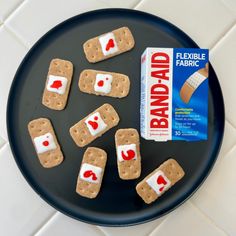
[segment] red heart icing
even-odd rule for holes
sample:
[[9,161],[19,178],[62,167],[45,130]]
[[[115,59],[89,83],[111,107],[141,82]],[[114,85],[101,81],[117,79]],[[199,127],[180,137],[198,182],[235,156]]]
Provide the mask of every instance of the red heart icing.
[[49,144],[49,142],[47,141],[43,141],[43,145],[46,146],[50,145]]
[[90,178],[88,177],[92,176],[92,178],[94,181],[97,180],[97,177],[95,173],[91,170],[86,170],[88,171],[85,171],[83,175],[85,178]]
[[109,40],[106,46],[106,51],[109,51],[111,47],[112,48],[115,46],[114,41],[113,39],[109,39]]
[[62,82],[60,80],[57,80],[53,81],[53,83],[49,86],[52,88],[56,88],[57,89],[61,87],[62,86]]
[[[157,179],[157,183],[160,185],[161,184],[166,185],[167,183],[163,176],[159,175]],[[163,185],[159,190],[160,192],[163,191],[164,187]]]
[[104,85],[104,81],[103,80],[100,80],[100,82],[99,80],[97,84],[100,88],[101,87]]
[[124,151],[121,152],[122,158],[125,160],[130,160],[134,158],[135,156],[135,152],[132,150],[128,150],[127,152],[127,156],[124,152]]

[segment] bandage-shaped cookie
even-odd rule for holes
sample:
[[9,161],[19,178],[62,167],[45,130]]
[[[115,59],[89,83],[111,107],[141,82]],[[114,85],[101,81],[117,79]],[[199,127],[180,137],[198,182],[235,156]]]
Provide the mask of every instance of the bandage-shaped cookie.
[[185,82],[182,87],[180,91],[180,96],[183,102],[188,104],[192,96],[195,91],[208,77],[208,64],[207,62],[205,68],[203,68],[197,71],[190,76]]
[[182,178],[185,174],[181,166],[173,159],[168,159],[155,170],[151,173],[145,178],[136,186],[136,190],[139,196],[143,199],[145,203],[149,204],[156,200],[159,197],[165,192],[172,186]]
[[69,93],[72,78],[73,72],[73,64],[69,61],[58,59],[53,59],[50,64],[46,82],[43,94],[42,103],[42,104],[51,109],[58,110],[62,110],[65,108],[67,101]]
[[101,185],[105,167],[107,159],[107,155],[105,151],[101,149],[93,147],[89,147],[85,152],[83,158],[80,170],[77,181],[76,192],[80,195],[89,198],[95,198],[99,192],[100,190]]
[[109,104],[104,104],[93,112],[80,121],[70,128],[70,134],[76,144],[80,147],[82,147],[88,144],[94,140],[119,123],[119,117],[117,113],[113,107]]
[[98,62],[117,55],[125,52],[131,50],[134,46],[135,42],[132,34],[128,27],[123,27],[113,31],[88,40],[88,41],[85,42],[83,46],[86,57],[89,62],[92,63]]
[[51,123],[48,119],[44,118],[41,118],[30,121],[28,125],[28,130],[35,148],[36,152],[38,156],[39,160],[43,167],[48,168],[50,168],[58,165],[62,162],[64,158],[59,144],[58,142]]
[[91,70],[85,70],[81,72],[78,85],[79,85],[79,89],[83,92],[91,94],[115,97],[121,98],[127,96],[129,92],[130,85],[130,81],[128,76],[122,74],[110,72]]
[[140,148],[139,135],[136,129],[128,128],[130,129],[120,129],[116,132],[115,137],[116,148],[117,158],[117,162],[119,175],[121,179],[127,180],[131,179],[135,179],[139,177],[141,173],[141,163]]

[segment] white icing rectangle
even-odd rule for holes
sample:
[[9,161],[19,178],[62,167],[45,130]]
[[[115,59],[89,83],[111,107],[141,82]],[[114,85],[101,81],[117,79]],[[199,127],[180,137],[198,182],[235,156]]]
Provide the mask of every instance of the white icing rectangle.
[[81,167],[79,175],[80,179],[84,180],[85,181],[92,183],[100,183],[101,180],[102,168],[86,163],[83,163]]
[[131,144],[127,145],[121,145],[117,147],[117,157],[120,162],[122,161],[135,160],[137,159],[137,155],[136,144]]
[[65,93],[68,80],[67,79],[67,78],[61,76],[49,75],[48,78],[47,86],[46,87],[48,91],[54,92],[62,95],[63,94]]
[[39,154],[52,150],[56,149],[56,145],[54,141],[53,135],[50,133],[46,133],[46,134],[36,137],[35,137],[33,141],[34,141],[35,149],[36,147],[36,152]]
[[106,129],[107,125],[102,119],[99,112],[97,112],[88,117],[85,121],[86,125],[90,132],[92,136],[95,136],[96,135],[105,129]]
[[117,51],[118,53],[118,50],[117,43],[116,43],[114,34],[111,32],[108,33],[103,35],[99,37],[99,41],[101,45],[102,51],[104,55],[105,56],[116,53]]
[[148,179],[146,181],[149,186],[156,192],[158,196],[162,194],[162,192],[163,192],[170,188],[171,184],[170,180],[169,180],[161,170],[158,170],[157,172]]
[[97,92],[99,92],[107,94],[111,92],[112,76],[111,74],[97,74],[96,76],[96,80],[94,86],[94,90]]

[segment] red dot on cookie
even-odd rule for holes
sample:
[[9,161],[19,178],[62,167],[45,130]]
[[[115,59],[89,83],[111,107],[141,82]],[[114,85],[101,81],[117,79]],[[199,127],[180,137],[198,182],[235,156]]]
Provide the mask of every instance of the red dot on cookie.
[[44,141],[43,144],[44,146],[48,146],[49,144],[49,142],[48,141]]
[[98,117],[96,116],[95,115],[94,120],[98,120]]
[[104,81],[100,80],[100,82],[99,80],[97,84],[100,88],[101,87],[104,85]]

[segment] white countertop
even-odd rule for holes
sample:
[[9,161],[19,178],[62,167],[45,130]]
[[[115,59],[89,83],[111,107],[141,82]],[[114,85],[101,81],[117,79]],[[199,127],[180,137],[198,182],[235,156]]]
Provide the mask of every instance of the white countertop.
[[[236,121],[236,0],[181,0],[177,1],[171,0],[109,0],[88,0],[84,1],[74,0],[0,0],[0,7],[0,190],[0,235],[6,236],[17,235],[33,235],[42,236],[55,235],[59,236],[64,235],[86,235],[102,236],[106,235],[113,236],[130,235],[141,236],[148,235],[215,236],[236,235]],[[13,158],[8,142],[5,118],[7,97],[14,73],[22,59],[32,45],[46,32],[51,28],[62,21],[77,14],[91,10],[109,7],[121,7],[132,8],[152,13],[161,17],[171,22],[187,33],[201,47],[210,49],[210,60],[218,76],[224,96],[226,112],[225,134],[222,148],[218,159],[210,175],[202,186],[190,200],[174,211],[162,218],[142,225],[122,228],[111,228],[94,226],[76,221],[58,212],[42,200],[29,186],[18,169]]]

